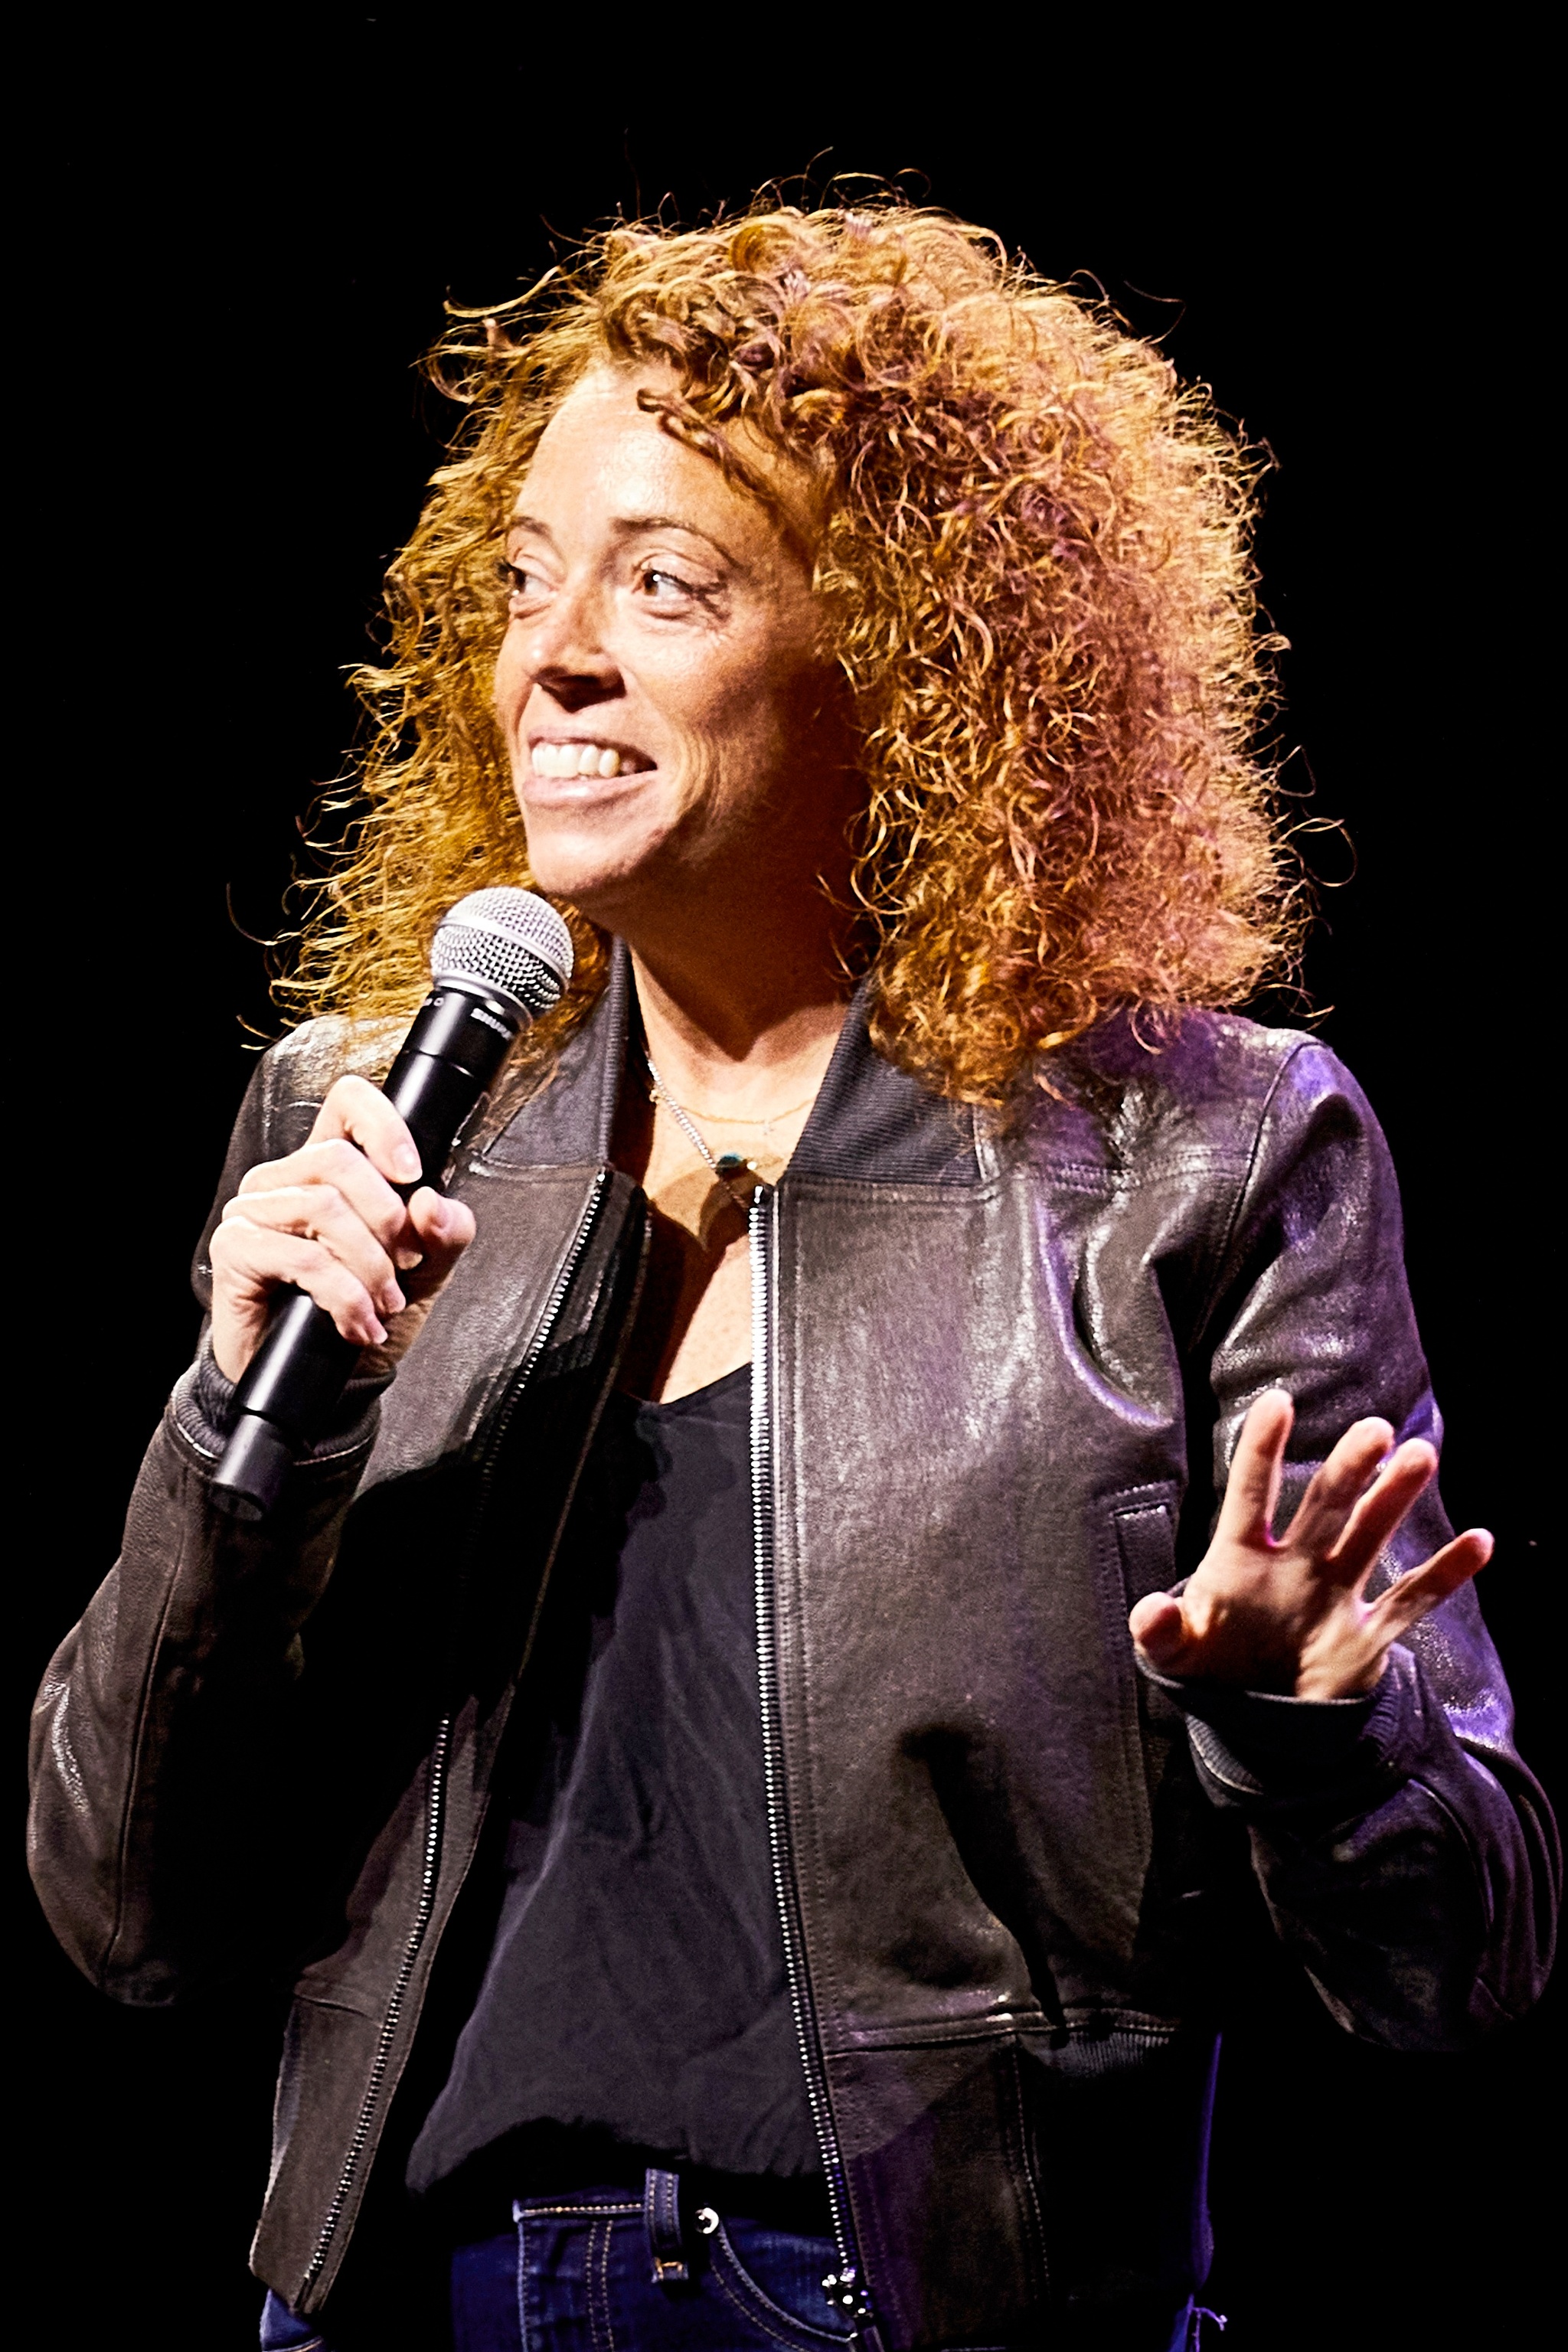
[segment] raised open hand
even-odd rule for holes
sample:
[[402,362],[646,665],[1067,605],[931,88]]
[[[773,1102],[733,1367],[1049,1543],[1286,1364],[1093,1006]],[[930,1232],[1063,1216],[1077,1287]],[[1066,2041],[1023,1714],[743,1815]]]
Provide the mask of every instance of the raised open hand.
[[1272,1389],[1255,1401],[1242,1427],[1212,1544],[1180,1596],[1151,1594],[1135,1605],[1129,1622],[1133,1639],[1156,1672],[1185,1678],[1205,1677],[1319,1701],[1363,1695],[1378,1683],[1390,1644],[1487,1563],[1492,1537],[1479,1528],[1460,1535],[1371,1602],[1363,1598],[1366,1582],[1382,1550],[1436,1469],[1436,1451],[1423,1440],[1394,1446],[1392,1426],[1381,1419],[1364,1419],[1348,1430],[1313,1476],[1289,1528],[1279,1540],[1271,1533],[1294,1410],[1288,1393]]

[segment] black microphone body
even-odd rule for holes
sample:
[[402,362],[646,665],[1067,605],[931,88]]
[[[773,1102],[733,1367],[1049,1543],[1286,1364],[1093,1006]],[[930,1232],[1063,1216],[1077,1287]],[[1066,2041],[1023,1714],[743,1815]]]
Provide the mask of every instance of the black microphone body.
[[[231,1434],[211,1486],[216,1506],[238,1519],[260,1520],[271,1510],[283,1490],[294,1457],[324,1426],[342,1396],[363,1349],[341,1337],[330,1315],[303,1292],[287,1285],[281,1291],[267,1335],[237,1385]],[[397,1187],[405,1199],[423,1183],[439,1189],[454,1145],[487,1094],[522,1027],[561,990],[559,981],[531,1003],[468,971],[439,976],[410,1029],[382,1089],[409,1127],[421,1163],[420,1178]]]

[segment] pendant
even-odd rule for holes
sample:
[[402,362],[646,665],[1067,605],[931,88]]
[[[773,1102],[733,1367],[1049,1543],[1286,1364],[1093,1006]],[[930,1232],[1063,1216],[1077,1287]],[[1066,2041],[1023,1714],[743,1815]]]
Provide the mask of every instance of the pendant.
[[743,1214],[749,1214],[752,1196],[764,1181],[752,1163],[733,1151],[717,1156],[712,1164],[714,1175]]

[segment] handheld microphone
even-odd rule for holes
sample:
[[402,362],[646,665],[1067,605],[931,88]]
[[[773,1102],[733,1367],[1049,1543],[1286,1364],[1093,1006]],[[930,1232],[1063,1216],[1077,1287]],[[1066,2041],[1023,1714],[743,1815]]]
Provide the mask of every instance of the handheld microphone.
[[[445,917],[431,950],[432,991],[415,1020],[382,1089],[408,1126],[421,1161],[420,1178],[396,1188],[406,1198],[423,1183],[438,1188],[457,1139],[483,1100],[519,1034],[559,1000],[572,975],[574,954],[569,932],[556,910],[534,894],[516,888],[489,888],[465,897]],[[254,1522],[266,1517],[279,1497],[295,1455],[319,1433],[340,1400],[362,1349],[340,1335],[331,1316],[301,1290],[284,1285],[261,1346],[237,1383],[235,1423],[211,1486],[215,1504],[235,1517]]]

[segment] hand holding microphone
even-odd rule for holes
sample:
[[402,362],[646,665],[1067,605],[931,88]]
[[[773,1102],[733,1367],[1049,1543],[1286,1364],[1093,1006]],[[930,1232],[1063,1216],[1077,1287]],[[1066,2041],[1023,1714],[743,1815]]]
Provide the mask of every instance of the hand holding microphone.
[[284,1284],[310,1293],[344,1339],[395,1360],[407,1349],[411,1308],[433,1296],[472,1235],[472,1213],[419,1181],[423,1171],[405,1122],[381,1090],[361,1076],[339,1078],[325,1097],[307,1144],[287,1158],[251,1168],[226,1208],[210,1248],[214,1273],[212,1348],[219,1370],[238,1382],[264,1339]]
[[487,889],[462,900],[443,921],[432,950],[433,986],[381,1090],[355,1076],[340,1079],[325,1098],[309,1142],[298,1152],[249,1171],[213,1236],[213,1351],[220,1371],[238,1384],[235,1426],[212,1485],[216,1502],[239,1518],[261,1518],[281,1494],[292,1458],[325,1424],[365,1348],[405,1353],[434,1297],[474,1234],[471,1212],[441,1197],[439,1182],[457,1138],[484,1098],[521,1030],[559,999],[573,970],[571,939],[554,908],[521,889]]

